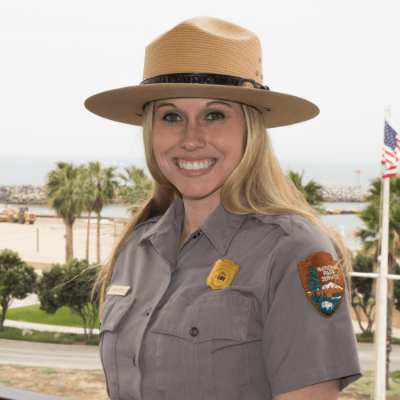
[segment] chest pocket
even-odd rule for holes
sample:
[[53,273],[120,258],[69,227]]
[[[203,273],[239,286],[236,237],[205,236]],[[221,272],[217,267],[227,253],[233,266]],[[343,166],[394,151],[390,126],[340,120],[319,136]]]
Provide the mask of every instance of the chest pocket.
[[182,297],[173,298],[165,305],[151,331],[158,336],[156,342],[156,383],[157,389],[169,398],[180,399],[195,399],[199,398],[216,399],[237,399],[246,392],[249,384],[248,372],[247,333],[250,310],[252,300],[243,296],[235,295],[224,295],[219,292],[200,297],[190,304]]
[[99,336],[101,340],[100,345],[100,355],[106,378],[108,396],[113,400],[119,400],[119,392],[118,371],[116,359],[116,345],[118,338],[118,334],[125,318],[133,304],[136,298],[127,297],[111,296],[104,302],[103,309],[101,326]]

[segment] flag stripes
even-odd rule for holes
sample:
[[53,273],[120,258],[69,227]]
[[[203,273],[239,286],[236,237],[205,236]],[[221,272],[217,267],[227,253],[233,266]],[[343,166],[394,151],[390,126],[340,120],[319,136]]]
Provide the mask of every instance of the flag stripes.
[[385,122],[384,140],[383,149],[382,162],[385,166],[385,172],[382,178],[395,177],[397,172],[397,164],[400,158],[400,135],[396,133],[386,120]]

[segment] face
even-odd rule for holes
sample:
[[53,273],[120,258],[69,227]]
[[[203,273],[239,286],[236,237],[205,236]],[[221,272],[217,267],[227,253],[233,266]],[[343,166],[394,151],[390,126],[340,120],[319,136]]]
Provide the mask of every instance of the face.
[[153,128],[153,144],[156,161],[160,169],[165,176],[180,192],[185,199],[202,199],[211,196],[218,196],[222,186],[240,162],[243,152],[243,146],[246,124],[242,108],[239,103],[212,99],[186,98],[155,101],[155,106]]

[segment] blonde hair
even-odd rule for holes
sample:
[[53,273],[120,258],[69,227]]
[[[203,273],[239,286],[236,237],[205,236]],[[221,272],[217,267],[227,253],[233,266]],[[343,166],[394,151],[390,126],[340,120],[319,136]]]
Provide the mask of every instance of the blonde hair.
[[[342,258],[340,262],[342,271],[347,275],[351,268],[351,258],[346,248],[342,237],[336,230],[325,225],[320,219],[320,214],[308,204],[303,195],[294,185],[290,179],[284,175],[274,153],[260,113],[253,107],[243,104],[243,110],[247,126],[243,156],[238,166],[224,184],[221,191],[221,203],[228,212],[243,215],[257,213],[267,215],[296,214],[302,216],[318,227],[331,238],[338,253]],[[154,107],[154,102],[150,102],[146,107],[143,126],[143,136],[147,166],[154,180],[151,198],[142,207],[129,221],[112,253],[110,259],[101,269],[95,285],[102,284],[100,303],[101,310],[111,278],[117,255],[125,243],[137,226],[151,218],[165,213],[168,208],[179,194],[178,190],[168,181],[159,168],[154,155],[152,137],[152,130]]]

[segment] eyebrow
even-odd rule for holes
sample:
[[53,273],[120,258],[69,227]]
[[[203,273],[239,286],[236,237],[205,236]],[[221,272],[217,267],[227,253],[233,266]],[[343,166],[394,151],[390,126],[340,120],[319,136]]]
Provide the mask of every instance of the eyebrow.
[[229,104],[223,101],[210,101],[212,102],[208,102],[206,106],[208,107],[212,105],[217,104],[225,105],[231,108],[232,108]]
[[[207,107],[211,106],[212,105],[219,104],[227,106],[231,108],[232,108],[229,104],[223,101],[222,101],[216,100],[218,101],[212,101],[207,103],[206,106]],[[161,107],[165,107],[169,106],[175,108],[177,108],[175,104],[171,103],[162,103],[157,106],[157,109],[160,109]]]
[[176,108],[177,108],[175,104],[171,103],[162,103],[158,105],[157,108],[157,109],[161,109],[159,108],[169,106]]

